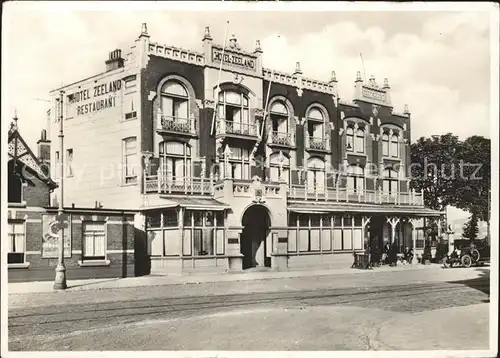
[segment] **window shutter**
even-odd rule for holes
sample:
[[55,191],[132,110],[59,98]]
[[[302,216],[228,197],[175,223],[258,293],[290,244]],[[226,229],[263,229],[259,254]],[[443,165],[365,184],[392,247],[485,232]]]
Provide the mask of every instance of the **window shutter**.
[[369,163],[372,163],[373,161],[373,143],[372,138],[370,134],[367,129],[365,136],[366,143],[366,147],[367,159]]
[[401,160],[401,168],[400,166],[401,178],[407,177],[406,176],[406,145],[402,137],[402,132],[400,135],[399,149],[399,156]]

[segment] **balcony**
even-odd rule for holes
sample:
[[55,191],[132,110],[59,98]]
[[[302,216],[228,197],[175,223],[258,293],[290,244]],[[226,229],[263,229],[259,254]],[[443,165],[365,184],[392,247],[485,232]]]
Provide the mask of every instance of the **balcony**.
[[372,191],[370,190],[358,191],[342,188],[338,188],[313,187],[302,185],[293,185],[289,187],[288,199],[300,200],[340,202],[376,204],[388,204],[399,205],[424,206],[423,193],[417,193],[413,191],[408,193],[388,193],[381,191]]
[[269,145],[276,146],[295,147],[295,135],[291,133],[283,132],[273,131],[269,133],[268,144]]
[[305,138],[305,146],[306,150],[314,151],[318,151],[329,152],[330,150],[330,142],[328,138],[324,138],[307,136]]
[[222,137],[231,136],[241,138],[247,138],[256,140],[260,135],[257,123],[245,123],[225,120],[219,119],[216,123],[216,133],[217,137]]
[[144,192],[147,193],[172,194],[191,194],[212,195],[213,182],[213,178],[207,178],[191,177],[187,178],[183,177],[176,177],[160,175],[146,175],[144,178]]
[[197,130],[196,121],[194,117],[190,118],[183,118],[161,114],[158,114],[157,128],[157,132],[161,134],[168,133],[179,134],[183,135],[196,136],[197,134]]

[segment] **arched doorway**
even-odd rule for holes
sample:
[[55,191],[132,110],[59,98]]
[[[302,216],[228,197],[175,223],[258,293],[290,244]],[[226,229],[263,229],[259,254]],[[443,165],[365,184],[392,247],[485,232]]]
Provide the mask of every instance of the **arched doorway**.
[[251,205],[245,212],[242,218],[243,231],[241,235],[240,249],[243,256],[243,269],[247,269],[253,267],[271,267],[271,261],[266,252],[271,248],[267,248],[267,238],[270,233],[270,218],[267,209],[261,205]]

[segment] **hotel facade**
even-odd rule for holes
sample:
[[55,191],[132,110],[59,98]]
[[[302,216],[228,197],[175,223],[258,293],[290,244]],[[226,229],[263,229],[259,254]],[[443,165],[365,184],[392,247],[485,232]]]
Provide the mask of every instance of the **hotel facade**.
[[[153,42],[144,23],[140,34],[127,51],[113,50],[105,62],[107,71],[52,91],[53,105],[49,134],[52,174],[63,156],[65,172],[64,203],[78,207],[101,207],[134,212],[135,239],[146,243],[152,270],[167,272],[240,270],[253,267],[267,267],[284,270],[313,265],[347,267],[352,264],[353,254],[375,246],[382,247],[385,241],[396,242],[401,250],[408,247],[423,249],[424,217],[439,217],[442,213],[424,208],[422,193],[409,189],[409,172],[411,117],[406,105],[403,113],[394,113],[388,80],[379,86],[373,77],[366,84],[357,73],[353,100],[339,99],[334,71],[328,81],[313,80],[304,76],[298,63],[294,72],[284,73],[263,67],[259,40],[252,51],[242,49],[234,35],[225,47],[215,42],[206,27],[199,52]],[[62,154],[56,146],[58,131],[56,122],[63,109],[65,149]],[[58,192],[51,193],[52,205],[56,205]]]

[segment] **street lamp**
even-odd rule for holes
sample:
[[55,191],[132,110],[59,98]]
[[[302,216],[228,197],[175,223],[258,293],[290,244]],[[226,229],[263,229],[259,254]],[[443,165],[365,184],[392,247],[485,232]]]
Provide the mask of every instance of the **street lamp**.
[[59,97],[59,136],[58,134],[59,142],[59,165],[58,169],[59,175],[59,182],[58,215],[57,219],[60,223],[59,228],[59,242],[58,263],[55,270],[54,290],[63,290],[67,288],[66,277],[66,270],[64,262],[64,218],[63,195],[64,172],[63,169],[64,147],[64,129],[63,125],[64,119],[64,108],[63,104],[64,92],[61,89]]

